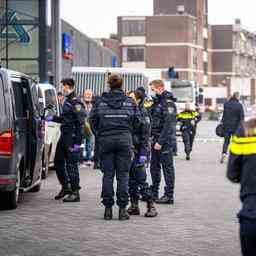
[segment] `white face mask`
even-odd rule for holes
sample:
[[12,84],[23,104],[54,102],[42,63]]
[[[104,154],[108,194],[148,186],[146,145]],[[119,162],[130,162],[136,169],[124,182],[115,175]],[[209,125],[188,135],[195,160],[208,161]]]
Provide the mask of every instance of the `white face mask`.
[[151,94],[152,97],[156,97],[156,95],[157,95],[155,91],[154,92],[152,89]]

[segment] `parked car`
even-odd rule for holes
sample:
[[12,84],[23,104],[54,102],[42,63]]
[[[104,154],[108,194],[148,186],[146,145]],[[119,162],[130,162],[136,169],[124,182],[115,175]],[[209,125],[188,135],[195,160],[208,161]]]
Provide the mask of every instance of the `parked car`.
[[44,138],[44,122],[39,112],[39,104],[37,96],[31,92],[31,88],[34,82],[30,77],[20,73],[0,68],[0,93],[1,97],[0,104],[0,201],[1,207],[12,209],[16,208],[18,203],[19,194],[20,190],[24,191],[39,192],[41,184],[43,148]]
[[[54,161],[55,153],[57,145],[60,135],[60,125],[54,122],[45,123],[45,127],[44,146],[42,164],[43,168],[42,175],[43,180],[48,176],[49,168],[54,166]],[[54,86],[50,84],[37,84],[32,87],[32,91],[36,93],[39,99],[39,104],[41,111],[45,110],[45,116],[52,115],[59,115],[60,111],[58,102],[57,98],[57,94],[56,90]]]

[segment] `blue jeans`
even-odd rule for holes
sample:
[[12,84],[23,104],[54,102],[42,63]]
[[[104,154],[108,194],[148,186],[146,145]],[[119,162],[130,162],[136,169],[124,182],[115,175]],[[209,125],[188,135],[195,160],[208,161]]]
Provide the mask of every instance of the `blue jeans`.
[[93,142],[93,138],[91,135],[90,137],[86,137],[84,141],[85,147],[84,153],[85,155],[84,160],[87,161],[92,160],[92,154]]

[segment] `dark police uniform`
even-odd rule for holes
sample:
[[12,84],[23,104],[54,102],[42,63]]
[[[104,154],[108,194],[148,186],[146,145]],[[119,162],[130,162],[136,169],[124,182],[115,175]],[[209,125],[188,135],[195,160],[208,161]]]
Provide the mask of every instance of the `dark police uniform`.
[[117,176],[117,204],[120,208],[124,208],[127,206],[129,197],[128,193],[129,173],[132,161],[133,150],[132,152],[133,144],[132,135],[136,126],[139,125],[140,120],[138,109],[135,103],[131,98],[126,96],[123,91],[119,89],[115,89],[103,94],[94,105],[90,115],[90,122],[91,126],[100,146],[100,154],[101,168],[103,172],[102,202],[106,208],[111,208],[114,204],[114,192],[113,183],[115,175]]
[[70,185],[73,192],[79,191],[80,187],[79,172],[78,165],[80,154],[80,152],[73,152],[74,145],[80,145],[83,143],[84,133],[84,129],[85,111],[83,103],[76,96],[74,92],[67,96],[63,106],[63,110],[60,117],[55,116],[53,120],[55,122],[61,123],[61,136],[57,145],[56,153],[55,158],[55,163],[56,173],[59,181],[63,188],[64,189],[69,189]]
[[240,235],[242,250],[244,256],[251,256],[255,255],[256,251],[256,184],[256,174],[255,170],[256,164],[256,130],[251,133],[250,137],[245,137],[244,131],[241,127],[232,138],[232,142],[230,148],[230,153],[228,165],[228,170],[227,175],[228,179],[233,182],[241,184],[240,194],[240,198],[242,203],[242,208],[238,215],[240,222]]
[[151,123],[150,117],[148,112],[144,106],[144,100],[139,104],[139,108],[141,120],[141,125],[135,130],[133,135],[134,153],[134,159],[130,170],[129,189],[131,203],[135,203],[137,204],[141,194],[143,200],[149,202],[153,202],[151,190],[147,182],[147,177],[145,164],[140,164],[139,161],[140,156],[148,156],[148,152],[150,151],[149,144],[150,137],[151,133]]
[[[151,109],[152,127],[152,141],[151,164],[151,168],[150,168],[152,180],[152,188],[153,196],[156,200],[159,195],[159,188],[161,180],[161,165],[162,165],[165,182],[165,196],[172,200],[174,191],[175,177],[173,160],[172,143],[173,133],[175,133],[173,122],[174,124],[176,121],[176,109],[175,105],[173,101],[173,96],[170,92],[164,91],[161,95],[156,97],[153,104]],[[155,143],[159,143],[163,148],[159,151],[155,150],[154,147]]]
[[180,130],[182,134],[183,143],[184,143],[185,152],[187,156],[187,159],[189,159],[190,154],[192,151],[194,140],[196,133],[196,127],[201,118],[200,114],[196,111],[190,110],[186,110],[177,115],[177,121],[181,123]]

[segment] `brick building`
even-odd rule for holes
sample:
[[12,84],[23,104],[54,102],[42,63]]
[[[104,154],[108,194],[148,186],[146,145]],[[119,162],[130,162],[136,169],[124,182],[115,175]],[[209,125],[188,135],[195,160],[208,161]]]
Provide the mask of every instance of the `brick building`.
[[196,80],[201,85],[208,83],[207,77],[208,67],[208,55],[207,53],[208,41],[207,6],[207,1],[203,0],[164,1],[154,0],[154,16],[130,16],[118,18],[118,37],[121,43],[122,53],[122,67],[154,68],[166,70],[169,66],[175,66],[179,72],[182,79]]

